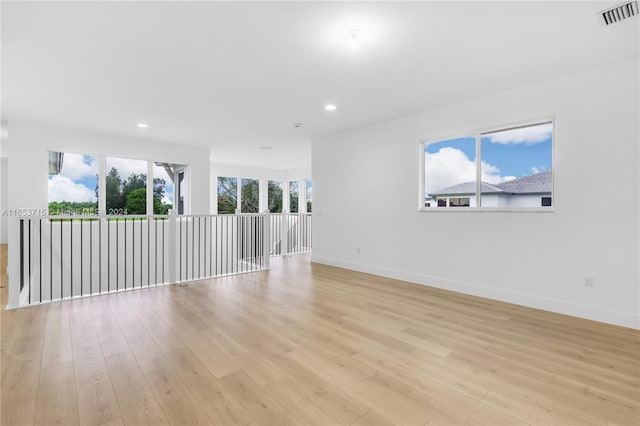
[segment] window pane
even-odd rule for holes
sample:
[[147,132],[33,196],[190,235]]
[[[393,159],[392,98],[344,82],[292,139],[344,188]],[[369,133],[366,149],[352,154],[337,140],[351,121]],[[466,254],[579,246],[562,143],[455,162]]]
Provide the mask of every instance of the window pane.
[[470,205],[470,198],[466,197],[464,198],[450,198],[449,201],[449,206],[452,207],[469,207]]
[[[425,207],[446,207],[446,198],[450,196],[458,197],[463,196],[469,198],[470,206],[475,206],[476,178],[476,137],[463,137],[439,142],[425,144],[425,173],[424,180],[425,196],[424,203]],[[441,196],[445,200],[440,200]]]
[[259,184],[258,180],[252,179],[246,179],[242,178],[241,181],[241,213],[259,213]]
[[218,177],[218,214],[235,214],[237,207],[237,178],[225,177]]
[[308,179],[306,181],[306,194],[307,212],[312,212],[312,180]]
[[107,214],[147,214],[146,190],[147,176],[147,161],[126,159],[120,158],[106,157],[106,204]]
[[98,206],[98,174],[99,168],[97,156],[55,152],[49,152],[48,181],[48,201],[49,215],[81,215],[96,214]]
[[483,134],[481,147],[482,157],[482,191],[481,206],[486,207],[536,207],[545,206],[541,202],[541,197],[549,197],[549,206],[551,205],[552,189],[552,136],[553,126],[550,122],[535,125]]
[[268,181],[268,201],[269,211],[272,213],[282,213],[283,193],[283,183],[280,181]]
[[298,210],[299,192],[299,185],[297,181],[291,181],[290,184],[290,212],[293,213],[298,213],[299,209]]
[[168,214],[169,209],[172,209],[174,204],[174,176],[173,165],[162,163],[154,163],[153,170],[153,214]]

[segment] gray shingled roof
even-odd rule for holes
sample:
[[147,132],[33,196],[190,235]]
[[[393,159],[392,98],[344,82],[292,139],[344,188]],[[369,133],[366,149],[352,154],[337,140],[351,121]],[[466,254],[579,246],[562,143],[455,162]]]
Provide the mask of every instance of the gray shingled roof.
[[[448,187],[432,193],[429,195],[454,195],[469,194],[473,195],[476,191],[476,182],[465,182],[463,183]],[[504,192],[503,190],[494,185],[483,182],[481,184],[481,193],[500,193]]]
[[509,181],[504,182],[496,185],[506,192],[514,194],[541,193],[550,193],[552,189],[552,173],[550,169],[542,172]]
[[[485,182],[481,182],[481,192],[486,194],[491,193],[519,194],[542,193],[550,193],[552,188],[552,173],[550,169],[542,172],[497,184],[490,184]],[[466,182],[448,187],[431,193],[432,196],[443,195],[474,195],[476,190],[475,182]]]

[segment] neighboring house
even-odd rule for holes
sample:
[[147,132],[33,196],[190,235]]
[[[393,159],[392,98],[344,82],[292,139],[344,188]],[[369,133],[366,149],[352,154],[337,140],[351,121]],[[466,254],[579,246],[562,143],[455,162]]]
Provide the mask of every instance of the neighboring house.
[[[547,207],[552,205],[552,173],[550,169],[539,173],[500,183],[492,184],[481,181],[482,207]],[[430,194],[425,200],[425,207],[476,207],[476,182],[466,182],[438,190]]]

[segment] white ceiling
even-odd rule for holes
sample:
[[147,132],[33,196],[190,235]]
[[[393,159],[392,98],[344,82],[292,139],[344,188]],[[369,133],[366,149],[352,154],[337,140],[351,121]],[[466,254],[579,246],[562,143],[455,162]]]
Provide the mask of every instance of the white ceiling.
[[[316,137],[345,130],[638,55],[639,49],[639,16],[607,28],[600,22],[597,12],[618,2],[201,2],[2,2],[2,119],[20,118],[97,131],[211,147],[215,161],[284,169],[310,165],[310,141]],[[356,28],[361,31],[360,47],[353,50],[348,30]],[[339,109],[327,113],[322,107],[332,101]],[[136,122],[149,122],[149,129],[137,129]],[[265,145],[275,147],[270,151],[258,149]],[[294,121],[303,123],[302,128],[293,128]]]

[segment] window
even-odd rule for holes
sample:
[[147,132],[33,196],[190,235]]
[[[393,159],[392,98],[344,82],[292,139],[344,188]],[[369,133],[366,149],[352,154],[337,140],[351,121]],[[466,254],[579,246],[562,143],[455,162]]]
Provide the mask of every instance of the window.
[[552,159],[552,122],[532,125],[482,134],[481,143],[483,181],[492,185],[482,185],[482,206],[493,207],[541,207],[540,196],[551,197],[552,187],[551,163]]
[[289,188],[290,204],[290,213],[298,213],[299,211],[298,203],[299,201],[299,185],[298,181],[291,181],[290,184]]
[[237,191],[237,178],[227,177],[218,177],[217,187],[218,211],[219,214],[232,214],[236,213],[238,196]]
[[306,181],[306,198],[307,212],[311,213],[312,211],[312,180],[308,179]]
[[106,189],[106,206],[107,214],[141,214],[143,215],[147,213],[147,201],[146,196],[147,172],[148,162],[146,161],[110,157],[106,157],[106,175],[105,179]]
[[[174,205],[174,186],[175,174],[173,165],[164,163],[154,163],[153,168],[153,196],[152,200],[153,204],[153,214],[168,214],[169,209],[172,209]],[[183,202],[182,198],[182,210],[179,207],[178,214],[184,214]],[[183,183],[184,175],[184,171],[181,176]]]
[[462,137],[460,138],[427,144],[425,144],[425,158],[424,175],[425,203],[429,203],[437,198],[437,207],[446,207],[446,197],[450,195],[465,195],[474,200],[475,206],[476,176],[476,137]]
[[93,215],[97,213],[98,205],[98,179],[99,169],[98,157],[89,155],[55,152],[49,152],[48,179],[48,207],[50,215]]
[[[115,215],[135,214],[146,215],[148,211],[157,214],[167,214],[169,209],[173,208],[173,202],[175,190],[174,186],[177,170],[182,170],[182,179],[187,166],[141,160],[57,152],[48,152],[48,196],[50,215],[78,215],[97,214],[99,208],[106,209],[100,214]],[[150,165],[153,179],[152,184],[153,195],[147,200],[147,176]],[[104,161],[105,166],[104,174],[100,175],[99,163]],[[104,181],[104,194],[97,183]],[[181,189],[184,193],[184,181]],[[180,200],[184,201],[184,194]]]
[[529,125],[489,131],[470,136],[424,144],[424,197],[421,203],[427,211],[433,206],[444,207],[469,207],[513,209],[550,207],[552,203],[552,149],[553,123],[549,121]]
[[242,178],[241,181],[241,213],[259,213],[259,184],[258,180],[252,179],[246,179]]
[[268,206],[270,213],[282,213],[283,193],[283,183],[280,181],[268,181]]
[[452,207],[469,207],[470,205],[470,198],[466,197],[467,198],[450,198],[449,201],[449,206]]

